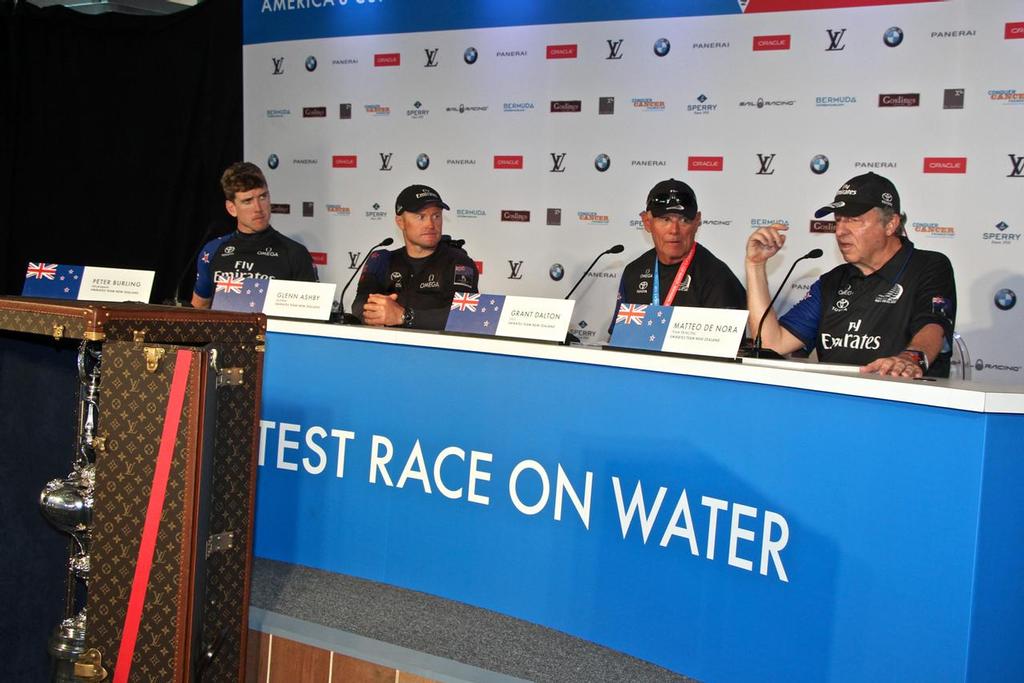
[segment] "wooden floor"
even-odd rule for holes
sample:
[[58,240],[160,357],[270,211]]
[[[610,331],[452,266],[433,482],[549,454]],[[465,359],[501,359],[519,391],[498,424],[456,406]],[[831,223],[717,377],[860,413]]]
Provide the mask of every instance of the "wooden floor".
[[437,683],[430,679],[315,647],[277,636],[249,630],[246,669],[246,683]]

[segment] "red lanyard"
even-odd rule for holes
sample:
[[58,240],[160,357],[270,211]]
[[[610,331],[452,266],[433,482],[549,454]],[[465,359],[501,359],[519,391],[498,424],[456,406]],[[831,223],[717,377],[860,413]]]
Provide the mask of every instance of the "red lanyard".
[[[670,306],[679,288],[694,257],[697,245],[695,240],[688,254],[680,265],[676,275],[662,305],[666,306]],[[659,299],[660,282],[659,267],[659,261],[655,252],[655,265],[652,302],[657,303]]]

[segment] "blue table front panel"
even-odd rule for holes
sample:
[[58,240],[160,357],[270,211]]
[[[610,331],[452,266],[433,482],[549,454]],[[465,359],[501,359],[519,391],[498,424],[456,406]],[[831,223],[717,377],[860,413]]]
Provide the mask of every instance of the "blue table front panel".
[[[270,333],[266,361],[255,546],[257,556],[343,573],[454,599],[571,633],[706,681],[765,681],[965,680],[986,415],[755,384],[517,357]],[[617,479],[627,511],[639,481],[649,522],[646,543],[639,511],[624,533],[613,480]],[[392,444],[389,487],[379,470],[370,484],[373,435]],[[587,525],[558,478],[559,467],[584,506],[586,475],[593,476]],[[440,482],[453,497],[443,495],[434,474],[434,459],[449,446],[465,451],[444,460]],[[474,489],[478,502],[469,501],[471,451],[479,452]],[[763,545],[780,545],[783,523],[789,538],[762,566]],[[338,477],[339,444],[344,444],[344,476]],[[709,527],[714,506],[718,506],[714,545]],[[516,491],[517,509],[509,485],[517,465]]]

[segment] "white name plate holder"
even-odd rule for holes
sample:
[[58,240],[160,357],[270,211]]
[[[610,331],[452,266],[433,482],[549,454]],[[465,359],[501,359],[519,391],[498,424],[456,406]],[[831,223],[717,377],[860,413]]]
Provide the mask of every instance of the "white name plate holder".
[[488,294],[467,294],[457,293],[452,304],[445,331],[532,340],[561,342],[565,340],[575,304],[573,300]]

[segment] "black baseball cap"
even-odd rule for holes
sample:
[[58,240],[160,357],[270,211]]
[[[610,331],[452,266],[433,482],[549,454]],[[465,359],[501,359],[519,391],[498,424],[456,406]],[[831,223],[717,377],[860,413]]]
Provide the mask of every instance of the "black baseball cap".
[[451,209],[441,198],[437,191],[425,185],[411,185],[402,190],[399,194],[396,201],[395,210],[396,215],[400,215],[406,211],[416,212],[429,205],[438,205],[447,210]]
[[647,197],[647,210],[656,217],[660,217],[670,213],[680,214],[688,219],[693,219],[698,211],[697,200],[693,189],[684,182],[674,179],[669,179],[657,183],[650,191]]
[[820,218],[831,213],[841,216],[859,216],[874,208],[885,208],[900,213],[900,199],[894,184],[888,179],[873,172],[869,172],[850,179],[838,190],[832,203],[821,208],[815,212],[815,217]]

